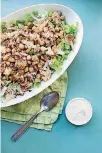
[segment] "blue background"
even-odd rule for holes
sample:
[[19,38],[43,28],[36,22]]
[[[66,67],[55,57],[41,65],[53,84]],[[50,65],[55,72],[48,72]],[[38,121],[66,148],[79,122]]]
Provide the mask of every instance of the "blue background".
[[35,4],[40,3],[57,3],[65,5],[70,7],[76,11],[80,16],[82,20],[84,27],[84,37],[82,45],[79,53],[76,58],[68,69],[69,79],[69,84],[65,104],[72,98],[77,97],[83,97],[89,100],[93,107],[94,112],[92,120],[84,126],[77,127],[70,124],[67,120],[65,116],[64,111],[55,124],[51,132],[42,131],[30,128],[16,143],[11,142],[10,138],[13,133],[19,128],[19,125],[2,121],[1,136],[2,140],[1,147],[2,153],[102,153],[102,0],[42,0],[2,0],[2,17],[18,9],[22,8],[26,6]]

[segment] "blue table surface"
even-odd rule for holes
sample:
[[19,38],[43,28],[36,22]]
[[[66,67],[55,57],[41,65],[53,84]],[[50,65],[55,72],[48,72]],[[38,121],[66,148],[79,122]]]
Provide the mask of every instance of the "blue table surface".
[[42,131],[35,129],[30,128],[15,144],[10,139],[11,135],[19,128],[19,125],[3,121],[1,123],[1,137],[2,141],[1,146],[1,152],[4,153],[58,153],[102,153],[102,0],[44,0],[2,0],[2,17],[18,9],[31,5],[39,3],[57,3],[65,5],[70,7],[76,11],[80,16],[82,20],[84,27],[84,36],[82,45],[79,53],[76,58],[68,69],[69,79],[69,83],[66,97],[65,104],[71,99],[75,97],[83,97],[89,100],[92,105],[94,111],[92,120],[84,126],[80,126],[78,127],[74,126],[68,122],[65,116],[64,109],[65,111],[65,105],[64,108],[63,113],[59,118],[55,124],[51,132]]

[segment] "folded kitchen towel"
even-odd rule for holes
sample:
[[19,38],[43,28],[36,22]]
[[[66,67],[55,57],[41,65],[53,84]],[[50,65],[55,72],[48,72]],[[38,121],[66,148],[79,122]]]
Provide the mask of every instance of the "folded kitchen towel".
[[28,120],[38,111],[39,111],[40,107],[40,101],[44,95],[52,91],[56,91],[60,94],[60,98],[58,104],[49,112],[43,112],[35,119],[33,125],[32,123],[31,127],[44,130],[51,130],[54,122],[56,121],[60,113],[61,115],[65,99],[67,87],[68,78],[67,73],[66,71],[61,77],[57,80],[49,87],[37,95],[24,102],[11,106],[10,106],[6,108],[2,108],[1,113],[1,119],[4,120],[11,122],[13,122],[19,124],[23,124]]

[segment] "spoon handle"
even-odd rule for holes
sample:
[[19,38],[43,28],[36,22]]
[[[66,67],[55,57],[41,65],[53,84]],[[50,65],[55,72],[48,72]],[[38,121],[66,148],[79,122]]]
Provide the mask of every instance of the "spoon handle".
[[34,120],[43,110],[41,110],[38,112],[28,120],[25,124],[21,126],[19,130],[11,137],[12,141],[15,141],[16,142],[24,133],[33,122]]

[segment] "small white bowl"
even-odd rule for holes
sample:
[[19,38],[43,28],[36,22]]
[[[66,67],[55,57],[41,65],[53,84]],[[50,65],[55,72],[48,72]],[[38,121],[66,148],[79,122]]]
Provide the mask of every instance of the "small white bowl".
[[87,123],[88,122],[89,122],[92,117],[93,112],[91,104],[85,99],[83,98],[75,98],[70,101],[69,102],[66,107],[65,112],[67,118],[69,122],[70,122],[75,125],[82,125]]

